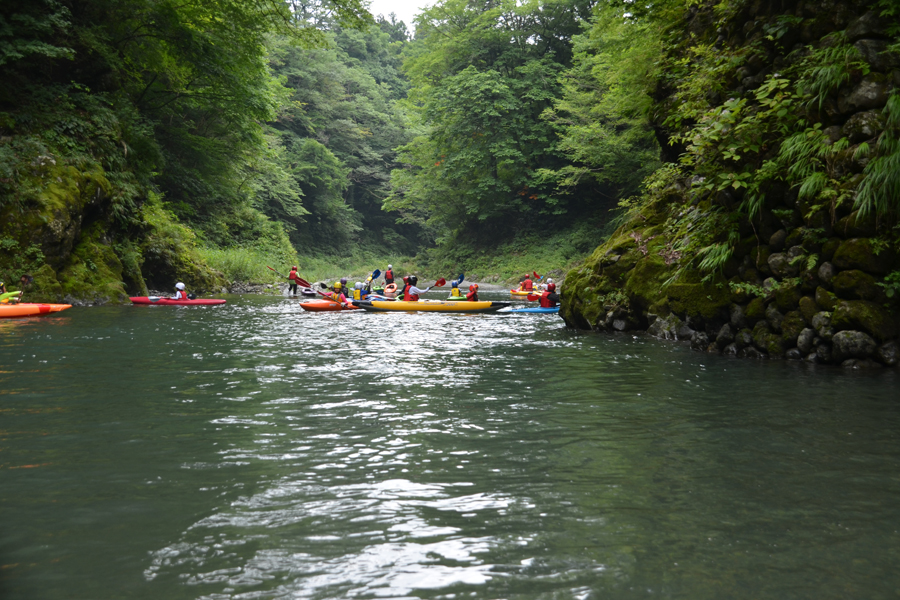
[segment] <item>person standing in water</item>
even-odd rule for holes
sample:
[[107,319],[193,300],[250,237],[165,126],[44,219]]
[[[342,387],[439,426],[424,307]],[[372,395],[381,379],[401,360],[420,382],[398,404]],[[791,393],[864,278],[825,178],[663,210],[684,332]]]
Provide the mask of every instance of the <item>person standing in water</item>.
[[292,266],[291,270],[288,276],[289,284],[289,295],[295,295],[297,294],[300,276],[297,272],[298,266]]
[[394,284],[394,275],[392,270],[392,266],[393,265],[389,264],[384,274],[385,287],[389,285]]

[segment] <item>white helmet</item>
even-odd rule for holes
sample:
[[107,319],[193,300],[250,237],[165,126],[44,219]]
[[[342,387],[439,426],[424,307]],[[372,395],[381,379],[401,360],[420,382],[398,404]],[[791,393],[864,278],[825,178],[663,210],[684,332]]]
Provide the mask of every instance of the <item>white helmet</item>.
[[392,270],[392,266],[390,263],[388,266],[389,271],[391,268]]
[[185,288],[185,284],[181,282],[177,282],[175,287],[176,287],[177,290],[184,290]]
[[356,282],[355,287],[355,289],[362,289],[363,285],[362,282]]
[[548,278],[547,283],[548,284],[554,283],[553,279],[552,278]]

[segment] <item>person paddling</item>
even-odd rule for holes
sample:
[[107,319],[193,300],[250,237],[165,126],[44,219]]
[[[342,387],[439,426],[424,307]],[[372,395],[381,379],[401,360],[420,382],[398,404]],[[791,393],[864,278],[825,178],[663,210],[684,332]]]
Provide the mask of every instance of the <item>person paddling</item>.
[[552,281],[547,284],[547,289],[541,295],[539,299],[539,306],[545,308],[552,308],[558,306],[559,300],[560,300],[559,296],[556,292],[556,285]]
[[427,292],[432,288],[430,287],[423,289],[416,288],[417,280],[417,276],[413,275],[408,276],[407,282],[403,290],[403,297],[404,301],[419,301],[419,295]]
[[341,282],[335,282],[332,288],[332,292],[330,295],[331,299],[345,305],[347,304],[347,299],[343,292],[343,286]]
[[478,296],[478,291],[479,287],[478,284],[471,284],[469,287],[469,292],[466,296],[468,301],[477,302],[479,301]]
[[7,304],[12,304],[16,303],[20,300],[22,293],[21,291],[7,291],[4,283],[0,281],[0,303]]
[[520,284],[520,290],[529,292],[533,292],[533,282],[528,274],[526,272],[525,278]]
[[291,270],[288,276],[289,284],[289,295],[296,295],[298,290],[299,281],[301,278],[297,272],[298,266],[292,266]]
[[189,300],[188,296],[185,290],[185,283],[179,282],[175,284],[176,291],[175,295],[169,298],[175,300]]

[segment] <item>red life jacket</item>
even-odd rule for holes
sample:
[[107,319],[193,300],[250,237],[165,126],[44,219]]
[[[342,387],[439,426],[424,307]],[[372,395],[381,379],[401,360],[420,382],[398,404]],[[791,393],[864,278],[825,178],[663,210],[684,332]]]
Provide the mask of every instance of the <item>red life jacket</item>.
[[296,280],[299,278],[298,274],[296,270],[292,270],[289,274],[288,279],[293,280],[296,284]]
[[470,291],[466,296],[467,300],[475,302],[479,301],[477,291]]
[[188,300],[187,293],[186,295],[186,290],[177,290],[176,293],[176,300]]
[[523,283],[523,290],[528,291],[533,291],[533,283],[531,279],[527,278],[526,278]]
[[407,283],[404,287],[403,291],[404,297],[404,301],[419,301],[419,295],[410,293],[411,284]]
[[545,291],[540,295],[539,303],[540,307],[549,308],[554,306],[549,299],[551,292]]
[[384,278],[387,286],[388,283],[389,284],[393,283],[394,279],[393,272],[389,268],[384,274]]

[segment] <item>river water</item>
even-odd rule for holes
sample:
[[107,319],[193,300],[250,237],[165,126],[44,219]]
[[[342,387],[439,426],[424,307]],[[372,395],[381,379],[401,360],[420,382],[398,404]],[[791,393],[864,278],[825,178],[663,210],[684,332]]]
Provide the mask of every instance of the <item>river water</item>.
[[224,307],[77,307],[53,317],[0,321],[0,599],[263,599],[426,598],[430,599],[805,598],[896,598],[900,590],[900,372],[858,372],[779,361],[736,360],[693,352],[684,345],[631,335],[595,335],[567,330],[557,315],[446,315],[301,312],[296,300],[232,295]]

